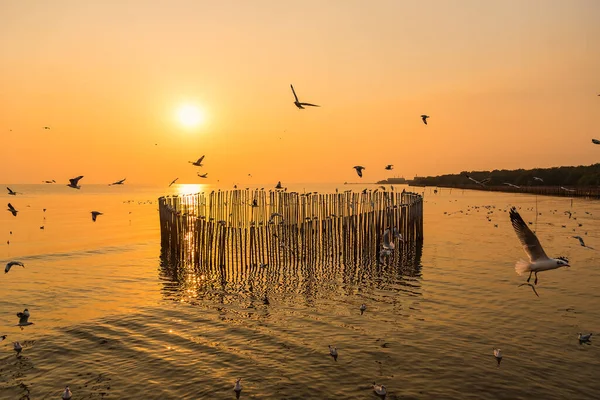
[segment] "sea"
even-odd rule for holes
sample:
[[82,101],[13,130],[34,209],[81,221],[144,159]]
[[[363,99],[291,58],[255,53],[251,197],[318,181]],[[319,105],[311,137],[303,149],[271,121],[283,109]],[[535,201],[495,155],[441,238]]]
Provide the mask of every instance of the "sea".
[[[285,287],[280,275],[293,272],[269,268],[272,284],[258,294],[241,273],[234,282],[211,282],[190,273],[189,266],[174,262],[162,252],[157,199],[161,196],[232,188],[213,185],[175,185],[168,187],[85,185],[78,191],[63,184],[7,185],[19,195],[0,194],[0,266],[15,260],[25,264],[0,275],[0,335],[8,335],[0,344],[0,399],[59,399],[68,384],[75,399],[235,399],[234,384],[241,377],[241,399],[378,399],[372,384],[385,385],[389,399],[600,399],[600,334],[587,343],[578,341],[578,333],[600,333],[600,202],[586,199],[450,189],[395,187],[424,194],[424,241],[414,244],[414,257],[408,264],[398,255],[380,268],[358,268],[358,279],[345,279],[342,266],[331,266],[327,275],[315,270],[295,276],[296,284]],[[535,293],[513,269],[516,261],[526,256],[509,221],[508,210],[514,205],[538,237],[548,255],[568,257],[571,267],[540,273]],[[374,189],[380,185],[306,184],[289,185],[287,190],[325,192]],[[16,313],[28,308],[32,325],[20,329]],[[337,361],[329,355],[328,345],[338,348]],[[15,218],[6,208],[9,201],[19,212]],[[20,355],[13,350],[14,340],[24,345]],[[501,348],[503,359],[498,363],[492,351]],[[91,211],[103,212],[93,223]],[[250,189],[275,186],[267,183]],[[586,248],[574,236],[582,236]]]

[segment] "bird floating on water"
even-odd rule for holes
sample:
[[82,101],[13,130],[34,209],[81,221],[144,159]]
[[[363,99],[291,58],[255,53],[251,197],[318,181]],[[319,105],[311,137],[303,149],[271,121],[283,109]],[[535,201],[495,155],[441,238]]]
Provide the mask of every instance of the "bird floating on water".
[[22,350],[23,348],[21,344],[17,341],[18,342],[13,342],[13,348],[17,353],[18,355]]
[[66,387],[63,393],[61,398],[64,400],[68,400],[72,398],[72,393],[69,387],[70,386],[66,386]]
[[530,272],[527,282],[529,282],[532,274],[536,274],[534,284],[537,284],[538,280],[537,274],[540,272],[555,269],[562,267],[570,267],[568,259],[564,257],[555,258],[549,258],[544,251],[537,237],[529,228],[515,208],[513,206],[510,211],[510,219],[517,236],[529,258],[529,262],[522,260],[517,261],[515,268],[516,272],[520,275],[526,272]]
[[11,195],[16,196],[18,193],[19,195],[19,193],[12,190],[11,188],[7,187],[6,188],[8,191],[8,195]]
[[197,161],[187,161],[190,163],[194,165],[199,167],[203,166],[202,162],[205,156],[206,155],[202,155]]
[[126,179],[126,178],[112,183],[110,184],[109,185],[109,186],[116,185],[123,185]]
[[431,117],[429,116],[424,114],[420,116],[422,117],[421,118],[424,124],[427,125],[428,123],[427,124],[427,119]]
[[76,189],[80,189],[82,187],[78,185],[79,180],[80,180],[84,177],[82,176],[78,176],[78,177],[70,179],[70,183],[66,186]]
[[362,166],[354,166],[353,168],[355,169],[358,175],[358,176],[362,178],[362,171],[366,168]]
[[366,304],[362,303],[364,304],[361,304],[360,309],[361,315],[363,314],[367,307],[366,308]]
[[335,361],[337,361],[338,353],[337,348],[330,345],[328,345],[329,349],[329,355],[333,357]]
[[5,269],[5,273],[8,273],[13,266],[22,266],[23,268],[25,267],[23,263],[18,261],[12,261],[7,263]]
[[385,396],[387,393],[387,391],[384,385],[376,385],[374,381],[373,385],[373,389],[377,395],[381,396]]
[[241,380],[241,378],[238,378],[235,383],[234,390],[234,391],[238,393],[242,391]]
[[12,205],[11,203],[8,203],[8,208],[7,210],[12,213],[12,215],[16,217],[18,212]]
[[319,105],[308,103],[299,102],[298,98],[295,92],[293,85],[291,83],[291,89],[293,93],[295,99],[294,103],[298,109],[304,109],[303,105],[304,106],[320,107]]
[[92,211],[91,213],[93,222],[96,222],[97,216],[102,215],[104,214],[101,212],[96,211]]
[[498,365],[500,365],[502,358],[502,354],[501,349],[494,349],[493,351],[495,359],[496,358]]
[[586,334],[578,333],[578,338],[580,342],[588,342],[591,340],[592,334],[593,333]]

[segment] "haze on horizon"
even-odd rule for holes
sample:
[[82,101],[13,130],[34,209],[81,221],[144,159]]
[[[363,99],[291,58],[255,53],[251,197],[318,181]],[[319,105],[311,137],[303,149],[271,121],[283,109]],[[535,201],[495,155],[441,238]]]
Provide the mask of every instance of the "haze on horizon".
[[[166,184],[178,176],[181,183],[319,182],[358,182],[353,165],[365,165],[363,181],[370,182],[392,176],[433,175],[471,170],[526,168],[589,164],[599,161],[600,147],[591,144],[591,137],[600,137],[600,2],[592,0],[425,1],[417,2],[386,0],[374,2],[347,0],[288,2],[271,0],[247,1],[125,1],[82,2],[73,0],[39,1],[6,1],[0,2],[0,126],[3,142],[0,152],[0,183],[38,183],[49,178],[66,183],[72,176],[85,175],[85,183],[108,183],[127,177],[127,184]],[[203,114],[198,125],[186,128],[176,116],[185,104],[200,108]],[[301,101],[318,103],[322,107],[297,110],[289,85],[293,84]],[[202,171],[209,179],[197,178],[198,169],[187,162],[206,154]],[[431,115],[428,127],[422,123],[420,114]],[[384,171],[385,164],[394,164],[394,171]]]

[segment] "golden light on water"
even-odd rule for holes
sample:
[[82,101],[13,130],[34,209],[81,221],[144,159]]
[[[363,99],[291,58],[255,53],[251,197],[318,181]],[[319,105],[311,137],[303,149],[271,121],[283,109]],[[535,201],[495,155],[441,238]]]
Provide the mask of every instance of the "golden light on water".
[[181,184],[177,186],[177,191],[178,195],[182,195],[198,193],[202,192],[206,190],[207,186],[206,184]]

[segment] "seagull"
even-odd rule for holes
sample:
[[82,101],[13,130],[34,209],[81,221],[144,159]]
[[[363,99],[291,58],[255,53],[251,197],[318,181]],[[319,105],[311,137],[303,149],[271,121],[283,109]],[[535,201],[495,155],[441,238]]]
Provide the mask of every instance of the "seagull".
[[572,236],[572,238],[574,238],[578,239],[580,244],[582,247],[586,247],[592,249],[591,247],[585,245],[583,238],[580,236]]
[[201,178],[207,178],[207,173],[201,174],[198,173],[197,175]]
[[299,102],[298,98],[293,87],[293,85],[290,85],[295,99],[294,104],[300,109],[304,109],[303,105],[304,106],[308,106],[319,107],[321,106],[309,103],[303,103]]
[[586,334],[578,333],[578,338],[580,342],[589,342],[591,338],[592,334],[593,333]]
[[116,185],[123,185],[126,179],[126,178],[121,180],[111,183],[113,184],[109,184],[109,186]]
[[21,327],[21,329],[25,326],[31,325],[34,323],[29,322],[28,319],[30,316],[30,314],[27,308],[22,312],[20,312],[16,314],[19,319],[19,323],[16,325]]
[[362,315],[366,309],[366,305],[364,303],[363,304],[362,303],[360,307],[361,315]]
[[592,143],[596,144],[600,144],[600,140],[596,139],[592,139]]
[[517,211],[513,206],[510,211],[510,219],[517,236],[529,258],[529,262],[522,260],[517,261],[515,268],[516,272],[520,275],[526,272],[530,272],[527,282],[529,282],[533,273],[535,274],[535,278],[534,285],[539,281],[537,276],[538,272],[555,269],[562,267],[570,267],[567,258],[561,257],[555,259],[547,257],[538,239],[535,235],[529,228]]
[[573,189],[569,189],[561,186],[560,189],[570,192],[575,192],[575,190]]
[[83,178],[83,176],[78,176],[78,177],[70,179],[70,183],[66,186],[76,189],[80,189],[82,187],[78,185],[79,180]]
[[504,182],[506,183],[502,183],[505,185],[516,188],[520,188],[521,187],[510,183]]
[[43,182],[43,183],[48,184],[56,183],[56,181],[54,180],[49,181],[51,180],[46,180],[44,181]]
[[194,162],[192,161],[187,161],[190,163],[194,165],[199,167],[203,166],[202,162],[205,156],[206,155],[202,155],[198,160]]
[[391,232],[389,228],[385,230],[383,234],[383,243],[382,245],[384,250],[393,250],[395,249],[395,245],[394,243],[390,241],[390,238]]
[[333,357],[336,362],[337,360],[338,354],[337,349],[336,347],[332,347],[331,345],[328,345],[329,349],[329,354]]
[[501,349],[494,349],[493,351],[495,359],[496,358],[498,365],[500,365],[502,358],[502,356]]
[[533,179],[539,181],[543,183],[544,182],[542,178],[534,176]]
[[277,186],[276,184],[275,189],[282,189],[281,181],[278,181]]
[[8,191],[8,195],[12,195],[14,196],[18,194],[19,193],[12,190],[10,189],[12,188],[6,187]]
[[13,266],[22,266],[24,269],[24,265],[22,262],[16,261],[12,261],[8,263],[7,262],[5,269],[5,273],[8,273]]
[[393,169],[393,165],[389,164],[391,165],[386,165],[385,169],[387,170],[391,170]]
[[7,335],[4,335],[0,336],[0,342],[4,341],[6,339]]
[[93,222],[97,222],[96,221],[97,216],[102,215],[104,214],[101,212],[96,211],[92,211],[91,213]]
[[22,351],[23,347],[22,346],[19,342],[13,342],[13,348],[17,353],[18,354]]
[[72,398],[72,393],[69,387],[70,386],[66,386],[66,387],[63,393],[61,398],[64,400],[68,400]]
[[387,391],[384,385],[376,385],[374,381],[373,385],[373,389],[377,395],[381,396],[385,396],[387,393]]
[[16,217],[18,212],[12,205],[11,203],[8,203],[8,208],[7,210],[12,213],[12,215]]
[[363,174],[362,176],[362,170],[363,170],[366,168],[362,166],[354,166],[353,168],[355,169],[358,175],[358,176],[362,178]]
[[422,116],[421,114],[421,118],[424,124],[427,125],[427,119],[430,118],[428,115],[423,114]]
[[176,178],[169,184],[169,188],[170,187],[180,178]]
[[466,177],[470,180],[479,185],[484,186],[485,186],[484,183],[474,179],[474,178],[471,177],[467,174],[465,174],[465,178]]
[[235,383],[234,390],[237,394],[238,393],[242,391],[241,382],[240,383],[241,379],[242,378],[238,378]]

